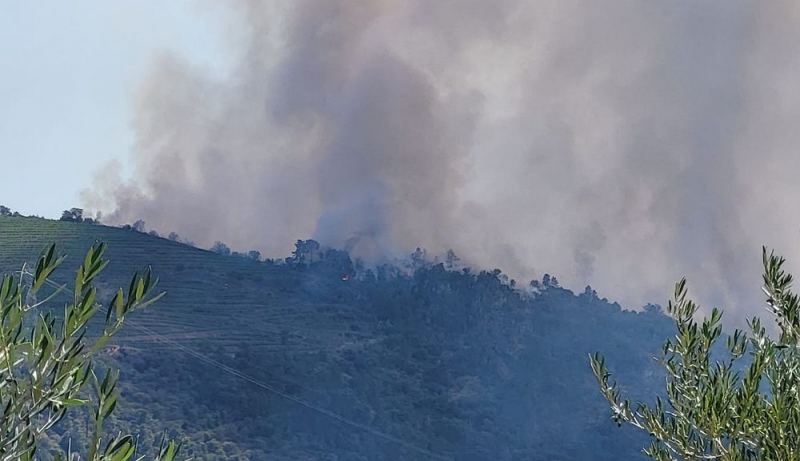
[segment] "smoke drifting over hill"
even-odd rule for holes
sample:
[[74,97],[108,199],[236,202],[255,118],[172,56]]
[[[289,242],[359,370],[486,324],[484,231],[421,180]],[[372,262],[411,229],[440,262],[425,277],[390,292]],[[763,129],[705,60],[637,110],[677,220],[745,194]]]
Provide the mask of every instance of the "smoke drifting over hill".
[[365,236],[361,251],[407,252],[419,245],[436,254],[452,247],[468,262],[484,267],[499,267],[520,279],[554,272],[564,284],[578,287],[587,283],[632,307],[668,297],[672,283],[685,274],[702,299],[731,308],[758,300],[759,246],[768,243],[796,260],[800,215],[793,201],[800,191],[794,164],[800,144],[800,67],[799,6],[787,1],[760,3],[741,1],[606,2],[493,0],[425,1],[316,1],[291,2],[291,10],[261,2],[239,3],[241,48],[231,51],[242,58],[227,81],[214,81],[175,57],[160,57],[141,89],[133,123],[138,139],[133,158],[135,181],[120,186],[108,171],[86,197],[87,206],[105,210],[108,221],[121,223],[143,218],[151,228],[179,233],[206,246],[219,239],[242,251],[253,247],[271,255],[286,255],[295,239],[307,236],[340,247],[355,234]]

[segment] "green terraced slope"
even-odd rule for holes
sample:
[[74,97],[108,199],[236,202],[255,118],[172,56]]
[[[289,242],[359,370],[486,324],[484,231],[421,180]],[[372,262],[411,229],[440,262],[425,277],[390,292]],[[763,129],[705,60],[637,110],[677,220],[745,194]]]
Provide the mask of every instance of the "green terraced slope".
[[[107,243],[110,263],[98,283],[100,298],[109,299],[118,287],[126,287],[133,272],[151,267],[167,295],[155,305],[133,316],[121,334],[107,346],[108,359],[123,369],[123,398],[115,428],[141,434],[144,441],[157,439],[162,428],[187,439],[186,451],[200,459],[264,459],[266,448],[282,453],[271,459],[297,459],[297,445],[303,453],[311,451],[307,442],[270,443],[248,435],[245,444],[238,428],[242,406],[254,412],[253,419],[268,413],[267,406],[276,414],[268,416],[278,428],[287,417],[298,414],[298,404],[252,385],[203,361],[176,347],[176,343],[267,382],[281,392],[320,398],[328,390],[310,384],[319,379],[320,362],[326,362],[325,356],[361,349],[375,343],[374,321],[340,300],[354,298],[339,277],[321,277],[238,257],[224,256],[165,239],[121,228],[32,218],[0,217],[0,273],[19,271],[23,262],[34,263],[41,252],[52,243],[68,258],[52,278],[58,284],[70,284],[87,248],[99,241]],[[61,443],[65,448],[76,432],[83,433],[80,422],[70,421],[63,425]],[[238,396],[256,399],[251,404],[229,401]],[[300,405],[300,416],[320,419],[320,414],[308,415]],[[152,421],[145,430],[135,421]],[[323,415],[323,423],[336,422]],[[139,415],[133,420],[127,418],[132,413]],[[164,343],[165,336],[174,343]]]
[[[98,240],[108,244],[107,255],[111,262],[101,281],[101,294],[108,296],[119,286],[126,286],[133,272],[151,267],[155,275],[160,277],[160,289],[167,291],[167,296],[155,306],[137,315],[133,322],[187,344],[198,343],[220,347],[244,345],[266,351],[285,348],[286,343],[312,350],[338,346],[352,339],[353,333],[342,334],[337,330],[328,328],[331,319],[324,313],[336,311],[339,319],[347,312],[347,306],[321,302],[313,297],[302,297],[303,292],[317,289],[328,281],[242,258],[224,256],[165,239],[119,228],[32,218],[0,218],[0,272],[18,271],[23,260],[33,264],[40,252],[53,242],[68,258],[53,279],[60,283],[69,283],[86,250]],[[132,349],[171,347],[134,329],[128,329],[117,343]]]

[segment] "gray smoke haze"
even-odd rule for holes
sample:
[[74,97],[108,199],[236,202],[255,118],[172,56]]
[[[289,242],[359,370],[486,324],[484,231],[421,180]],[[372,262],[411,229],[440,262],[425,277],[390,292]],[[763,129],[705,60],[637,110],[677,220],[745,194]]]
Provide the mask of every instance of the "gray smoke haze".
[[759,309],[760,245],[774,246],[791,260],[800,260],[797,163],[800,137],[800,7],[790,1],[754,2],[741,0],[648,2],[627,0],[588,2],[573,0],[386,0],[382,1],[314,0],[285,3],[237,3],[231,53],[241,58],[227,80],[215,81],[172,55],[159,58],[140,90],[132,123],[138,138],[132,157],[134,181],[120,185],[110,166],[86,195],[86,207],[104,210],[107,221],[121,223],[144,219],[150,228],[177,232],[205,246],[219,239],[240,250],[257,249],[271,256],[287,255],[296,239],[312,237],[340,248],[356,233],[367,237],[361,252],[405,253],[420,245],[437,254],[451,247],[468,262],[486,268],[498,267],[523,281],[550,271],[564,284],[579,289],[586,284],[632,308],[669,298],[674,281],[688,275],[694,295],[717,306],[754,313]]

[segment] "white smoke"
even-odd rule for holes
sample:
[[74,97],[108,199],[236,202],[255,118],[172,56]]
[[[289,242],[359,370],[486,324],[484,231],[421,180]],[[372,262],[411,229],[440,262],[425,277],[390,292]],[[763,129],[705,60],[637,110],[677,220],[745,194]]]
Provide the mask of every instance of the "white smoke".
[[745,307],[750,315],[758,306],[760,245],[770,245],[799,261],[796,150],[800,143],[800,7],[791,1],[751,2],[739,0],[648,2],[626,0],[603,2],[528,0],[386,0],[380,1],[314,0],[292,2],[289,8],[262,2],[236,3],[246,44],[231,52],[243,57],[228,81],[213,81],[173,56],[159,58],[141,89],[133,124],[138,140],[132,158],[136,179],[121,186],[102,181],[86,195],[87,206],[101,207],[112,223],[144,219],[152,229],[177,232],[205,246],[219,239],[238,249],[257,249],[274,256],[288,254],[295,239],[311,237],[339,247],[356,233],[369,237],[388,253],[406,252],[420,245],[437,254],[451,247],[469,262],[485,268],[499,267],[522,280],[549,272],[576,289],[588,284],[631,308],[668,299],[673,282],[685,275],[699,298],[728,309]]

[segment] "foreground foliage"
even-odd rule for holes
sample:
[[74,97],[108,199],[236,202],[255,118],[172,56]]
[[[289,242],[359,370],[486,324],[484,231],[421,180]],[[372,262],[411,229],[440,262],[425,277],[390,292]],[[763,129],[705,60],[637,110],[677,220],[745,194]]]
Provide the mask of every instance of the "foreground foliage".
[[[76,407],[90,407],[91,432],[85,452],[80,458],[92,461],[123,461],[136,458],[137,444],[133,436],[120,434],[113,437],[103,437],[103,426],[116,407],[118,396],[117,382],[118,371],[110,369],[98,377],[92,360],[121,329],[128,315],[157,301],[163,294],[153,294],[157,282],[148,271],[143,276],[133,275],[127,294],[120,288],[106,305],[104,323],[97,339],[88,340],[86,334],[92,319],[104,309],[98,301],[98,290],[93,284],[109,262],[104,258],[105,246],[99,243],[90,249],[77,271],[70,299],[59,316],[49,306],[55,298],[69,290],[50,281],[50,277],[66,258],[58,255],[54,245],[40,256],[31,274],[23,264],[18,277],[6,274],[0,283],[0,403],[3,409],[0,419],[0,460],[31,460],[35,458],[40,439]],[[180,447],[163,439],[156,458],[160,461],[172,461]],[[78,455],[70,451],[56,455],[55,459],[73,460]],[[37,296],[45,296],[43,300],[37,302]]]
[[639,403],[634,408],[629,399],[623,398],[616,382],[612,382],[603,357],[597,353],[591,359],[591,364],[604,395],[611,405],[614,420],[619,424],[626,423],[645,431],[655,439],[644,451],[651,458],[659,460],[794,460],[800,458],[800,304],[798,296],[791,291],[792,276],[783,269],[785,260],[763,249],[763,280],[769,311],[776,316],[779,333],[777,339],[771,337],[757,317],[748,320],[749,334],[737,330],[725,340],[730,357],[725,360],[714,360],[715,343],[722,337],[721,312],[715,309],[710,316],[699,322],[693,320],[699,306],[687,298],[685,279],[676,285],[674,299],[667,308],[678,330],[674,339],[665,343],[660,361],[667,373],[666,402],[659,397],[654,405]]

